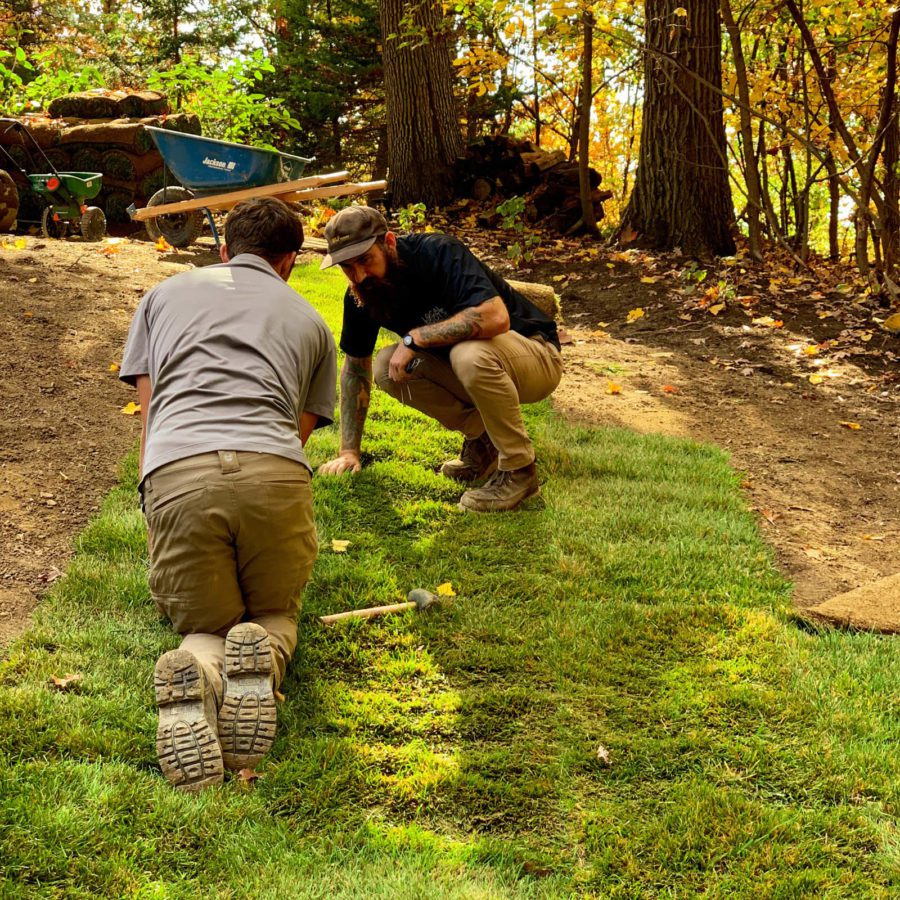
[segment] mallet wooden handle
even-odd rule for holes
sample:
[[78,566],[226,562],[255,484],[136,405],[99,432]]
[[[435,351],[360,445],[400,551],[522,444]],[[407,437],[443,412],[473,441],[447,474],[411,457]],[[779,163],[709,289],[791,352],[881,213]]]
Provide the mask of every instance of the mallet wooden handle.
[[352,618],[370,618],[403,611],[416,608],[417,604],[414,601],[348,611],[319,617],[319,621],[323,624],[327,625],[342,620]]

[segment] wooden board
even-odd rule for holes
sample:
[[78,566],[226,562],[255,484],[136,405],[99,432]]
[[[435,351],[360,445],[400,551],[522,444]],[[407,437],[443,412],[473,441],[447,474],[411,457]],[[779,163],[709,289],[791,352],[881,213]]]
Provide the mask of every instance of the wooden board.
[[225,193],[195,198],[190,200],[144,208],[136,211],[133,216],[134,221],[142,221],[162,215],[205,209],[229,209],[243,200],[261,197],[270,197],[293,193],[316,186],[344,180],[349,174],[345,171],[341,171],[258,187],[243,189]]

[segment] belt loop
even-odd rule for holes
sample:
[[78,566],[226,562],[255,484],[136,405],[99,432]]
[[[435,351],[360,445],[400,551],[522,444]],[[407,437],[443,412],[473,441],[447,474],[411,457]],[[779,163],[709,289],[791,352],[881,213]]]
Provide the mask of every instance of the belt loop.
[[238,459],[238,455],[236,451],[225,451],[219,450],[218,454],[220,466],[220,470],[222,474],[231,474],[240,471],[241,467]]

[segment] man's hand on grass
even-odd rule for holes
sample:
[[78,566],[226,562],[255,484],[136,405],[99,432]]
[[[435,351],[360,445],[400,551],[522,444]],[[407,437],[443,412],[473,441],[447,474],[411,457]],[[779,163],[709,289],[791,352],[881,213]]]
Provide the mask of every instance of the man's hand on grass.
[[360,471],[362,467],[360,457],[358,453],[351,451],[344,451],[336,458],[322,464],[318,469],[318,473],[324,475],[339,475],[348,471],[352,473],[356,473]]

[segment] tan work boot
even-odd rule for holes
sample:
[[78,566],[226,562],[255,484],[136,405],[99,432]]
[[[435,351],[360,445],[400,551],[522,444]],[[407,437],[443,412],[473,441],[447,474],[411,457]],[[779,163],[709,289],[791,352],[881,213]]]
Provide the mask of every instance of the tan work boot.
[[223,759],[217,733],[215,696],[196,658],[189,651],[178,649],[162,655],[156,665],[154,675],[155,694],[159,712],[156,746],[161,769],[167,780],[178,789],[193,792],[223,782]]
[[233,627],[226,635],[224,673],[224,693],[222,705],[219,711],[218,728],[225,767],[230,769],[255,768],[272,746],[276,730],[276,710],[274,697],[272,652],[268,635],[264,628],[254,623],[242,623]]
[[535,463],[512,471],[499,470],[481,487],[468,490],[462,496],[459,503],[461,509],[480,512],[509,511],[516,508],[525,500],[539,493],[540,489],[537,477]]
[[480,437],[472,439],[465,438],[460,457],[443,464],[440,471],[444,476],[463,483],[471,483],[487,476],[496,470],[498,459],[498,452],[492,443],[486,431]]

